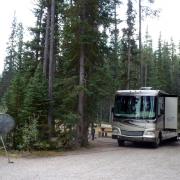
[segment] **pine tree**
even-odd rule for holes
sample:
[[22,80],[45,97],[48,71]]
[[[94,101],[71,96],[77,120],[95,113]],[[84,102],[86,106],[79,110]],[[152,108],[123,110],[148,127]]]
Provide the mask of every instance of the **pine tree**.
[[20,71],[22,70],[22,66],[23,62],[22,63],[23,59],[24,47],[24,42],[23,38],[24,34],[23,27],[22,23],[19,23],[17,27],[17,53],[15,65],[16,65],[16,71]]
[[133,9],[133,5],[131,0],[128,0],[127,9],[127,21],[126,19],[127,24],[127,28],[125,28],[123,29],[122,46],[122,51],[123,55],[122,59],[125,65],[125,71],[126,69],[124,76],[126,77],[125,82],[124,88],[129,89],[131,84],[132,78],[132,74],[131,76],[132,70],[132,68],[131,68],[133,61],[132,62],[133,58],[135,61],[136,48],[137,50],[136,45],[134,37],[135,30],[134,25],[135,27],[135,13]]
[[[87,144],[88,142],[87,136],[89,123],[95,119],[97,112],[95,107],[97,107],[102,96],[106,96],[109,92],[105,92],[102,88],[107,89],[106,77],[109,78],[105,71],[108,69],[107,66],[104,66],[105,59],[107,60],[108,49],[107,44],[107,36],[105,31],[101,33],[98,28],[99,26],[106,27],[110,26],[112,17],[111,14],[112,10],[111,8],[113,4],[109,4],[109,1],[97,1],[93,0],[85,2],[80,0],[73,3],[69,1],[64,4],[65,11],[62,19],[63,32],[61,42],[61,51],[62,57],[59,57],[60,62],[57,70],[60,78],[56,77],[56,88],[59,90],[55,90],[56,106],[61,113],[62,121],[66,124],[70,124],[77,128],[76,143],[83,146]],[[67,92],[63,92],[65,88]],[[59,95],[56,95],[57,91]]]
[[119,31],[118,26],[122,20],[118,19],[118,8],[120,8],[120,1],[116,0],[114,0],[114,4],[113,5],[114,9],[113,16],[113,26],[114,26],[112,30],[111,31],[111,46],[112,50],[110,58],[110,63],[112,74],[113,81],[114,85],[113,90],[114,91],[120,87],[120,83],[118,82],[120,81],[119,74],[119,70],[117,69],[121,68],[119,66],[119,59],[120,55],[119,50],[120,52]]
[[[157,15],[161,12],[157,9],[153,9],[149,6],[148,5],[144,6],[142,4],[142,0],[138,0],[138,4],[139,20],[139,52],[140,68],[140,80],[139,78],[141,86],[146,86],[146,84],[145,84],[147,79],[146,74],[146,70],[147,72],[146,67],[147,67],[146,64],[144,64],[142,56],[142,34],[141,29],[142,31],[142,20],[144,15],[147,16],[159,16]],[[147,1],[151,4],[154,3],[154,0],[149,0]]]
[[145,70],[145,76],[146,76],[145,80],[145,84],[150,87],[153,86],[153,81],[154,81],[153,79],[156,75],[155,71],[154,58],[154,54],[152,44],[152,39],[150,35],[149,34],[148,30],[147,29],[145,36],[145,42],[143,43],[142,50],[142,57],[144,61],[146,67]]
[[6,50],[7,54],[5,58],[4,65],[4,69],[2,74],[1,87],[0,93],[1,97],[2,97],[7,90],[10,85],[11,81],[13,78],[16,68],[15,62],[16,64],[17,51],[16,47],[17,41],[16,37],[17,29],[17,21],[15,15],[12,22],[11,32],[8,43]]
[[[20,112],[18,115],[18,121],[16,129],[16,138],[15,140],[16,144],[16,148],[28,148],[32,147],[32,148],[39,142],[43,141],[48,140],[47,115],[48,100],[47,95],[47,83],[43,74],[42,70],[42,66],[43,65],[39,64],[36,70],[34,75],[29,81],[25,88],[23,88],[24,92],[24,96],[23,103],[21,103],[21,107]],[[24,131],[29,127],[31,127],[31,124],[34,124],[35,131],[35,135],[32,134],[31,130],[34,131],[34,129],[29,129],[29,141],[26,141],[23,139],[24,135]],[[35,140],[33,138],[36,136]]]

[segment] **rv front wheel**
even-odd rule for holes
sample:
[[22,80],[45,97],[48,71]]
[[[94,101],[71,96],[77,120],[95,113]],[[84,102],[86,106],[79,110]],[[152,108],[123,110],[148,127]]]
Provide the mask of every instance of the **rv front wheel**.
[[158,147],[159,147],[161,140],[159,135],[155,140],[154,144],[153,142],[153,147],[157,148]]
[[118,142],[118,146],[120,146],[124,145],[124,141],[119,139],[117,140]]

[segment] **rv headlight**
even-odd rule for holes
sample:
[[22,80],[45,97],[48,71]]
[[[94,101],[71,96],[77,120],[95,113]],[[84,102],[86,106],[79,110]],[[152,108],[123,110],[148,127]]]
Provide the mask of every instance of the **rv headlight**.
[[112,131],[113,134],[120,134],[120,130],[117,128],[113,128]]
[[144,135],[153,136],[155,136],[155,130],[146,130],[144,133]]

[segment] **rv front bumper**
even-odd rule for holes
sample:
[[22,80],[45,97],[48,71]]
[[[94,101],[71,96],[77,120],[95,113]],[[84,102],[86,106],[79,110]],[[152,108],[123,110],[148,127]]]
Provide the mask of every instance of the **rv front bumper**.
[[[112,139],[117,139],[125,141],[143,142],[155,142],[156,138],[156,134],[154,130],[150,129],[147,129],[143,131],[128,131],[122,132],[124,131],[120,132],[122,131],[118,128],[114,129],[112,135]],[[124,135],[125,133],[127,135]],[[123,132],[124,134],[122,134]]]
[[134,137],[135,136],[131,137],[133,136],[128,136],[116,135],[112,135],[112,139],[117,139],[125,141],[140,142],[155,142],[156,138],[154,137],[146,137],[142,136],[138,137],[140,136]]

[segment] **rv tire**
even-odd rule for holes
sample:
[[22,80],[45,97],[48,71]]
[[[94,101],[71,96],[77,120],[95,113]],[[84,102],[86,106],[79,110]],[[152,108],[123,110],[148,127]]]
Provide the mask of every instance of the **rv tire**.
[[119,139],[117,140],[118,142],[118,146],[120,146],[124,145],[124,141]]
[[155,139],[155,143],[154,141],[153,146],[154,148],[158,148],[161,142],[161,140],[160,135]]

